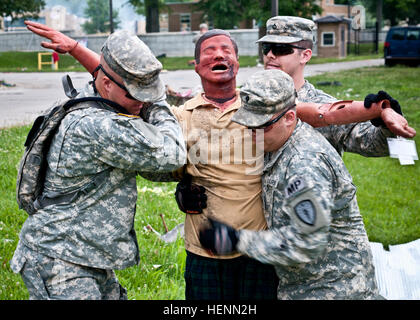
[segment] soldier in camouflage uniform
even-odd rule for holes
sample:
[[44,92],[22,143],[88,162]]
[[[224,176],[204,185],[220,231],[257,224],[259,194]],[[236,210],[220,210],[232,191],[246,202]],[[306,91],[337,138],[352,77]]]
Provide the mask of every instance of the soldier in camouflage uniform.
[[[246,269],[246,264],[239,254],[234,254],[237,258],[213,256],[209,256],[201,246],[198,239],[198,229],[202,221],[206,221],[209,212],[225,218],[227,222],[239,221],[235,226],[239,228],[259,224],[254,230],[261,230],[266,228],[260,196],[262,190],[259,176],[250,183],[250,175],[245,175],[231,183],[229,179],[226,168],[222,169],[207,164],[202,166],[199,162],[199,169],[194,167],[196,163],[189,161],[186,172],[193,175],[196,184],[205,186],[211,198],[208,202],[208,208],[203,210],[203,198],[197,196],[197,200],[191,199],[189,209],[187,201],[180,205],[181,210],[188,213],[186,220],[190,225],[186,230],[186,249],[188,253],[185,276],[186,280],[186,299],[223,299],[219,297],[241,297],[250,298],[274,296],[267,288],[271,287],[271,273],[270,268],[263,268],[260,263],[256,269]],[[179,121],[183,123],[187,129],[204,127],[208,130],[215,127],[228,126],[232,128],[245,129],[234,123],[230,123],[230,117],[240,104],[240,99],[231,99],[236,94],[228,95],[224,90],[213,90],[218,88],[215,83],[219,84],[221,88],[224,83],[212,80],[212,93],[218,93],[217,97],[211,94],[206,89],[182,107],[174,109],[179,117]],[[51,29],[35,23],[31,23],[34,27],[28,28],[32,31],[51,40],[51,44],[45,43],[45,47],[56,50],[60,47],[64,48],[84,65],[88,70],[92,70],[87,61],[96,61],[96,55],[90,53],[85,48],[84,52],[72,50],[75,41]],[[213,30],[213,34],[206,39],[212,42],[214,60],[226,63],[226,56],[235,54],[232,47],[228,53],[224,50],[219,50],[227,45],[223,42],[228,41],[228,46],[233,45],[229,35],[225,40],[220,32]],[[184,199],[197,188],[189,182],[181,182],[177,188],[177,199]],[[161,178],[162,174],[151,174],[146,176],[152,180],[168,181],[175,178],[171,175],[164,175],[165,180]],[[235,268],[228,268],[228,259],[242,267],[237,269],[250,270],[245,273],[235,271],[231,272]],[[266,279],[255,286],[253,280],[258,279],[258,275],[264,275]],[[200,46],[196,46],[197,64],[200,68]],[[336,148],[348,142],[340,138]],[[200,77],[208,84],[209,73]],[[244,205],[253,205],[253,210],[244,210]],[[217,113],[223,111],[223,120],[219,119]],[[233,82],[236,75],[236,69],[230,76]],[[215,99],[203,100],[206,96],[219,99],[219,103]],[[201,67],[212,68],[206,63],[201,63]],[[228,188],[222,191],[213,192],[220,187]],[[242,274],[246,275],[248,281],[242,281]],[[218,105],[222,105],[227,111],[219,110]],[[361,141],[353,139],[351,143],[356,144]],[[368,146],[364,146],[359,149],[365,150]],[[241,188],[232,193],[237,186]],[[194,220],[194,229],[190,226]],[[237,54],[234,63],[237,64]],[[356,151],[358,146],[353,146]],[[223,277],[224,273],[229,276]],[[246,286],[241,285],[247,282]],[[221,59],[222,52],[224,57]],[[232,168],[236,170],[233,164]]]
[[[314,22],[310,20],[298,17],[288,16],[277,16],[269,19],[266,24],[267,28],[267,34],[256,42],[262,43],[264,66],[265,69],[279,69],[290,75],[293,79],[297,93],[299,102],[330,103],[337,101],[337,99],[316,88],[304,78],[304,69],[312,54],[313,39],[316,26]],[[343,125],[332,125],[325,127],[316,128],[335,148],[341,156],[344,151],[357,153],[363,156],[372,157],[388,156],[389,152],[386,138],[395,136],[383,125],[376,127],[370,122],[365,122]]]
[[211,221],[212,226],[201,231],[200,240],[205,247],[217,254],[227,254],[237,251],[265,263],[274,265],[279,278],[278,299],[380,299],[375,278],[371,252],[366,232],[360,215],[356,198],[356,190],[351,177],[339,155],[321,134],[296,118],[295,97],[294,85],[291,77],[279,70],[266,70],[257,73],[251,77],[241,89],[242,106],[235,114],[231,120],[254,130],[259,129],[264,131],[264,169],[262,181],[264,209],[269,231],[236,230],[218,221]]
[[[63,120],[52,142],[47,158],[48,164],[44,189],[39,210],[27,218],[20,233],[20,240],[10,264],[13,271],[20,273],[29,292],[30,299],[126,299],[126,291],[119,283],[112,269],[123,269],[139,263],[139,253],[134,224],[137,197],[136,176],[138,171],[153,171],[170,172],[183,165],[186,160],[185,144],[181,129],[173,114],[165,103],[164,86],[159,77],[162,66],[147,46],[136,37],[123,32],[116,32],[109,37],[102,48],[102,53],[93,86],[89,84],[76,98],[100,96],[123,106],[128,114],[117,113],[109,109],[91,107],[71,112]],[[78,191],[70,200],[61,196]],[[43,207],[42,202],[47,199],[49,203]]]

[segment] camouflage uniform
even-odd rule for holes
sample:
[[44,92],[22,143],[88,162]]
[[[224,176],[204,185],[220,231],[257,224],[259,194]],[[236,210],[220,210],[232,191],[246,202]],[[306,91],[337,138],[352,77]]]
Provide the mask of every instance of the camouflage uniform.
[[[278,299],[380,299],[375,279],[370,246],[356,200],[356,190],[351,177],[339,155],[323,137],[310,126],[298,120],[295,129],[284,145],[274,152],[266,153],[264,161],[264,169],[262,181],[264,210],[269,230],[257,232],[246,230],[239,230],[238,251],[262,262],[274,265],[279,278]],[[261,118],[261,124],[286,108],[285,95],[278,94],[293,85],[292,79],[280,70],[267,70],[256,74],[242,87],[243,95],[243,107],[231,119],[243,125],[256,125],[255,118]],[[261,111],[257,113],[247,106],[245,98],[249,96],[270,93],[266,91],[275,91],[268,95],[280,97],[270,105],[257,104]],[[259,87],[263,81],[270,84],[263,88]],[[262,101],[258,98],[247,101]]]
[[[386,138],[394,136],[387,128],[377,127],[373,126],[370,122],[344,125],[332,125],[325,127],[316,128],[334,147],[341,156],[345,151],[359,154],[363,156],[374,157],[389,156],[389,151]],[[314,22],[310,20],[298,17],[288,16],[277,16],[269,19],[266,24],[267,28],[267,34],[256,42],[281,43],[289,44],[304,40],[314,41],[313,33],[315,32],[316,26]],[[316,88],[306,80],[304,84],[297,92],[299,102],[328,103],[337,101],[337,99]]]
[[[92,107],[72,112],[64,118],[53,140],[47,157],[48,165],[43,195],[50,198],[62,194],[68,194],[78,190],[83,191],[67,201],[45,206],[26,219],[20,234],[20,241],[11,262],[12,271],[21,273],[32,299],[117,299],[126,297],[112,269],[123,269],[139,263],[139,253],[134,224],[137,197],[136,176],[138,171],[173,171],[184,164],[186,157],[185,145],[181,129],[173,114],[164,102],[158,102],[147,109],[143,119],[137,116],[118,114],[109,110]],[[146,76],[156,72],[156,64],[149,73],[148,65],[135,67],[146,74],[145,78],[128,71],[131,78],[119,70],[130,93],[141,99],[151,101],[162,98],[163,88],[158,77],[150,83]],[[127,35],[116,33],[109,37],[103,49],[105,60],[113,59],[110,54],[116,54],[120,65],[127,66],[120,51],[129,50],[124,45],[114,46],[127,41]],[[134,60],[140,56],[140,61],[155,60],[148,48],[137,43],[129,47],[133,56],[127,55],[127,59]],[[77,97],[97,96],[90,85]],[[141,84],[133,89],[128,86],[141,81],[148,82],[148,89],[141,93]]]

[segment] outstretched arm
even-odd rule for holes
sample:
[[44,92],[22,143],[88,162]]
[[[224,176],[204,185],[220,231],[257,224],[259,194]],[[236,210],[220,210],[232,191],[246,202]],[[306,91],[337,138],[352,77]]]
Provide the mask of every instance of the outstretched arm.
[[85,67],[88,72],[92,73],[99,63],[100,56],[98,54],[91,50],[78,44],[77,41],[67,36],[62,33],[42,24],[30,21],[25,21],[26,26],[27,24],[27,29],[36,34],[48,39],[52,42],[47,42],[45,41],[41,42],[41,46],[48,49],[51,49],[61,54],[69,53]]
[[382,99],[378,101],[372,102],[367,107],[363,101],[355,101],[351,100],[345,101],[339,101],[327,104],[301,103],[297,103],[297,114],[300,119],[308,123],[314,127],[322,127],[334,124],[337,125],[362,122],[374,119],[381,119],[386,127],[394,134],[400,136],[407,138],[411,138],[416,135],[416,131],[408,125],[407,120],[393,109],[388,99]]

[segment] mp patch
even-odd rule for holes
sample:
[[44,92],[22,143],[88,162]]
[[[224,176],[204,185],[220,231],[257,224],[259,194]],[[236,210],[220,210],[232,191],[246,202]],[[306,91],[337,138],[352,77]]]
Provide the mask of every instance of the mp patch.
[[294,210],[297,217],[303,222],[308,225],[313,226],[315,225],[316,217],[316,210],[311,200],[303,200],[298,203],[294,206]]
[[297,178],[292,181],[292,182],[288,184],[284,191],[285,191],[286,197],[290,197],[293,194],[306,188],[307,185],[303,179],[304,178]]

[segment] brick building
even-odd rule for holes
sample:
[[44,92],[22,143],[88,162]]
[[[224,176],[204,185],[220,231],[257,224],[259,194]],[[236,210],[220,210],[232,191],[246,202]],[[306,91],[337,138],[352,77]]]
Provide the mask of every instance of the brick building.
[[[199,25],[204,22],[208,24],[210,29],[213,27],[211,22],[202,10],[201,12],[197,6],[198,0],[193,0],[189,2],[180,2],[168,3],[165,5],[169,8],[163,8],[160,12],[160,21],[159,23],[161,32],[171,32],[194,31],[199,31]],[[247,20],[240,22],[238,29],[252,29],[254,25],[252,20]]]

